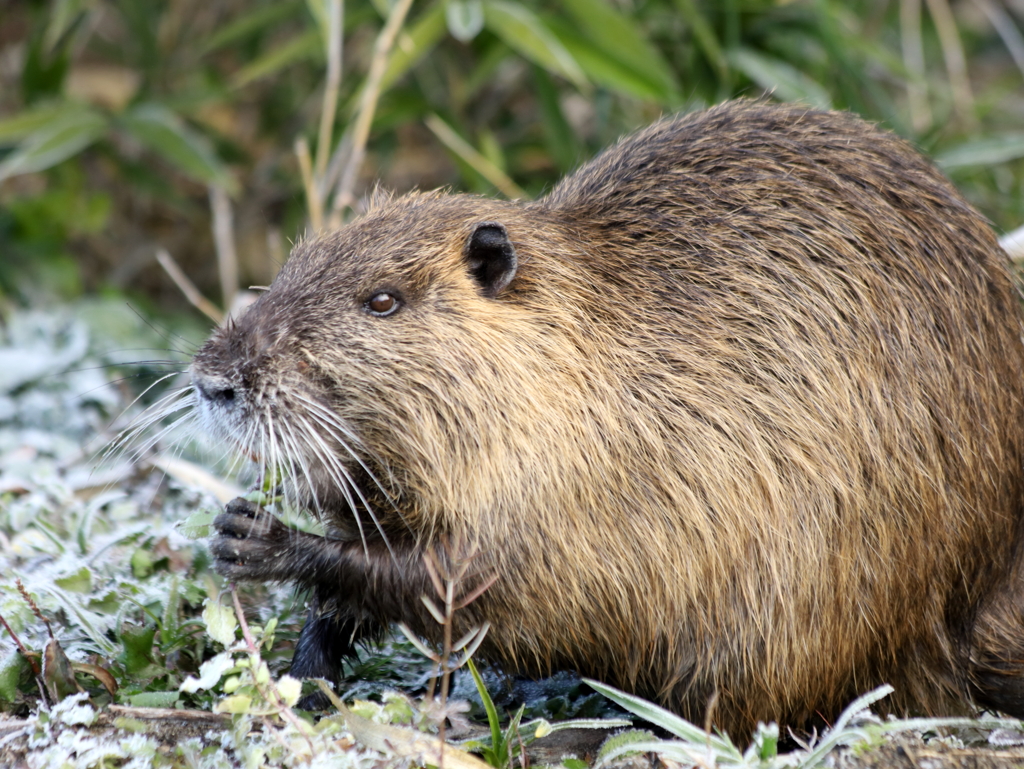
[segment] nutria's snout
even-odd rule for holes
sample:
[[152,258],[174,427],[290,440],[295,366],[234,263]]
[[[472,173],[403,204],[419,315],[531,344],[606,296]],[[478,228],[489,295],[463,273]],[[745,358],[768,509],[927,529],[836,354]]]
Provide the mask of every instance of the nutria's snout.
[[438,193],[376,197],[366,214],[340,231],[299,244],[273,285],[229,331],[219,330],[193,364],[193,381],[202,419],[306,490],[302,503],[330,527],[328,539],[290,531],[244,503],[231,506],[215,525],[217,568],[232,579],[289,580],[313,589],[313,605],[293,660],[292,675],[335,678],[357,635],[397,620],[434,641],[442,632],[421,599],[436,592],[426,557],[454,570],[454,542],[475,546],[474,569],[498,580],[455,616],[455,634],[491,624],[478,653],[512,671],[536,675],[567,667],[659,701],[697,723],[709,722],[739,738],[764,720],[795,726],[833,717],[858,694],[886,682],[895,686],[891,709],[945,715],[979,704],[1024,717],[1024,321],[1008,263],[984,219],[908,143],[851,115],[738,101],[662,121],[623,140],[529,205]]

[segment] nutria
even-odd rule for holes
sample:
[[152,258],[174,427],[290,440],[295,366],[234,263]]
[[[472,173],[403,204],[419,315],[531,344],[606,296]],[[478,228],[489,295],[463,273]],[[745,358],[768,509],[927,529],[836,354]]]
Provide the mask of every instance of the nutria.
[[654,699],[692,720],[744,735],[760,720],[796,725],[834,714],[858,694],[886,681],[896,687],[890,706],[899,712],[949,713],[976,705],[1024,716],[1021,556],[1024,486],[1024,326],[1007,259],[983,218],[908,143],[851,115],[757,102],[737,102],[669,119],[627,137],[532,204],[441,193],[376,196],[363,216],[342,229],[299,244],[270,289],[238,320],[215,332],[191,365],[198,412],[211,430],[287,476],[290,493],[329,526],[328,538],[297,532],[248,502],[237,501],[218,517],[212,548],[219,571],[233,580],[288,580],[313,589],[315,600],[292,665],[295,675],[333,675],[359,628],[398,620],[435,641],[441,631],[420,600],[434,592],[423,554],[450,560],[453,541],[474,545],[476,574],[498,580],[456,618],[457,630],[491,622],[480,656],[532,676],[565,667]]

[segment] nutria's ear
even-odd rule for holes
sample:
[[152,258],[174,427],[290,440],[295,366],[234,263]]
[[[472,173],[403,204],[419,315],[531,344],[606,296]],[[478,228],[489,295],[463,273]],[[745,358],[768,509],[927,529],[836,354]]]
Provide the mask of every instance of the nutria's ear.
[[517,256],[504,226],[496,222],[482,222],[477,224],[468,239],[464,250],[466,259],[470,272],[488,297],[494,297],[508,285],[516,274],[517,266]]

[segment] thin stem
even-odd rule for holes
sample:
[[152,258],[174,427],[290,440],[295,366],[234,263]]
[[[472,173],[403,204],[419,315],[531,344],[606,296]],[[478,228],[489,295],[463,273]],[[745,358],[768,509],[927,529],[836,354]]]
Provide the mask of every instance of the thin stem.
[[927,0],[928,6],[937,30],[950,82],[954,105],[957,111],[969,125],[975,122],[973,95],[968,77],[965,57],[955,19],[947,0]]
[[309,211],[311,226],[314,232],[321,230],[323,225],[323,212],[322,201],[318,195],[313,174],[312,162],[308,143],[305,138],[300,136],[296,141],[294,149],[298,159]]
[[317,193],[322,202],[327,193],[324,177],[328,162],[342,76],[342,57],[343,35],[342,25],[343,13],[343,0],[328,0],[328,23],[326,44],[327,66],[327,75],[318,136],[315,176],[318,182]]
[[219,308],[203,296],[198,289],[185,274],[165,249],[161,248],[157,250],[156,258],[165,271],[192,305],[218,325],[223,322],[224,315]]
[[398,0],[392,8],[387,20],[375,43],[373,56],[361,97],[360,104],[352,134],[352,150],[340,179],[332,207],[330,227],[340,226],[343,209],[352,207],[354,203],[353,192],[357,175],[362,166],[369,134],[380,93],[381,84],[391,49],[412,4],[412,0]]
[[279,714],[295,728],[297,732],[305,738],[312,756],[314,747],[307,733],[305,725],[282,699],[272,678],[265,690],[256,680],[262,662],[258,647],[253,638],[242,609],[235,584],[231,583],[230,591],[236,615],[240,625],[250,658],[250,663],[254,684],[263,698],[272,703]]
[[225,189],[220,185],[210,185],[209,193],[213,222],[213,234],[218,263],[218,268],[223,297],[224,313],[230,314],[234,306],[239,287],[239,269],[233,229],[233,215],[229,197]]
[[529,194],[519,186],[505,173],[460,136],[436,114],[432,114],[425,119],[426,125],[442,143],[502,192],[508,199],[530,199]]
[[29,652],[24,646],[19,638],[4,618],[0,613],[0,622],[10,635],[22,656],[27,659],[33,671],[34,675],[38,676],[41,672],[38,666],[33,658],[29,656]]
[[925,75],[925,63],[921,27],[921,0],[900,0],[900,30],[903,61],[908,73],[906,84],[908,106],[912,126],[915,132],[922,133],[928,129],[932,122],[932,116],[927,99],[927,83]]

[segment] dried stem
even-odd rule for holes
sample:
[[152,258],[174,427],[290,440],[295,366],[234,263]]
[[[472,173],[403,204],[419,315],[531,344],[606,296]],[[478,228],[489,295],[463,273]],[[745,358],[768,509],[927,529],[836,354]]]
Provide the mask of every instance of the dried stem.
[[10,635],[19,651],[29,662],[35,676],[42,674],[34,659],[30,656],[28,651],[19,638],[7,622],[1,613],[0,616],[0,622]]
[[926,131],[932,123],[933,119],[927,97],[927,86],[924,53],[921,29],[921,0],[900,0],[900,22],[901,42],[903,61],[908,73],[906,84],[908,107],[913,128],[918,134]]
[[286,258],[283,240],[280,228],[271,226],[266,230],[267,258],[266,268],[271,282],[283,264]]
[[436,114],[432,114],[426,118],[425,122],[427,126],[438,138],[441,142],[490,182],[509,199],[530,199],[529,194],[515,183],[509,176],[467,142]]
[[304,723],[284,701],[277,689],[275,682],[271,679],[265,688],[258,683],[257,676],[262,665],[262,661],[258,646],[253,639],[242,609],[235,584],[231,583],[230,591],[236,615],[239,622],[249,655],[254,684],[263,698],[274,705],[276,711],[287,721],[305,738],[312,756],[315,750]]
[[[472,603],[496,581],[497,575],[492,575],[467,593],[462,592],[463,584],[476,556],[476,550],[467,550],[457,541],[450,552],[458,554],[457,565],[454,569],[444,568],[435,550],[427,550],[423,556],[425,565],[437,595],[443,602],[443,609],[437,608],[428,596],[421,597],[431,614],[442,626],[442,652],[429,657],[438,665],[438,676],[441,681],[440,699],[442,706],[446,704],[449,691],[450,674],[463,665],[479,645],[489,628],[489,623],[473,628],[457,641],[453,641],[454,617],[456,612]],[[452,665],[452,658],[457,648],[467,650],[462,658]],[[428,698],[433,696],[434,680],[429,687]]]
[[218,263],[218,270],[222,291],[224,312],[229,315],[234,307],[239,288],[239,273],[233,226],[233,215],[229,197],[225,189],[220,185],[210,185],[209,193],[213,222],[213,234]]
[[519,755],[520,763],[522,769],[529,769],[529,757],[526,750],[526,747],[522,739],[522,736],[518,727],[515,729],[515,735],[519,744],[520,751]]
[[25,601],[36,618],[40,621],[44,623],[47,628],[48,634],[51,640],[55,638],[53,632],[52,627],[49,621],[35,602],[19,578],[16,578],[15,583],[19,593]]
[[392,8],[387,20],[375,43],[373,56],[363,89],[352,135],[352,150],[340,179],[333,201],[330,224],[332,228],[340,226],[343,211],[354,204],[353,192],[357,175],[362,165],[372,122],[380,92],[381,84],[392,46],[411,6],[413,0],[398,0]]
[[[446,704],[450,686],[450,660],[453,652],[452,643],[452,629],[454,617],[454,601],[455,579],[449,579],[445,585],[444,602],[444,613],[445,621],[443,625],[443,671],[440,696],[442,705]],[[443,741],[443,723],[441,736]]]
[[337,184],[347,160],[351,154],[352,144],[351,123],[342,134],[341,138],[332,154],[327,167],[325,178],[320,181],[325,190],[332,189]]
[[198,289],[185,274],[165,249],[161,248],[157,250],[156,258],[163,268],[192,305],[218,325],[224,321],[224,313],[211,302],[202,295]]
[[957,27],[948,0],[926,0],[938,33],[952,92],[955,108],[965,122],[972,125],[975,121],[973,96],[967,73],[966,61]]
[[323,210],[322,201],[317,193],[317,187],[313,174],[312,161],[308,143],[305,138],[300,136],[295,143],[294,149],[298,159],[309,211],[311,228],[316,232],[323,228]]
[[318,136],[315,177],[319,181],[317,192],[321,202],[326,194],[326,187],[323,183],[329,157],[338,99],[342,77],[343,15],[343,0],[328,0],[328,19],[326,44],[327,66],[327,75]]

